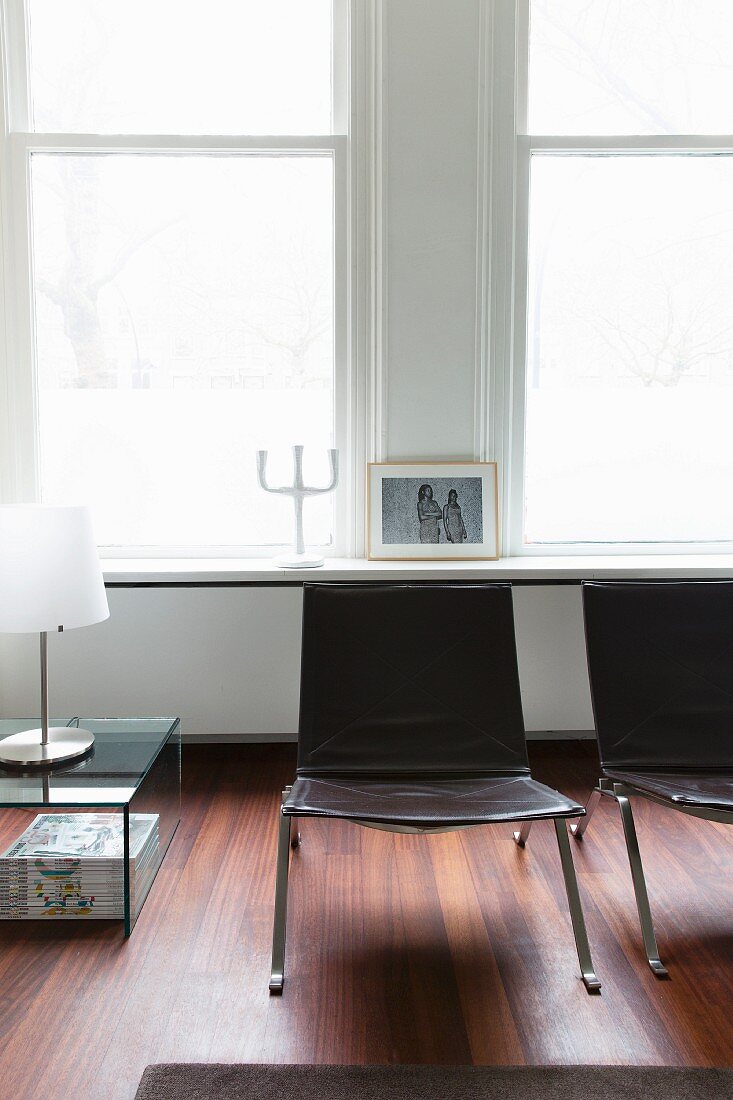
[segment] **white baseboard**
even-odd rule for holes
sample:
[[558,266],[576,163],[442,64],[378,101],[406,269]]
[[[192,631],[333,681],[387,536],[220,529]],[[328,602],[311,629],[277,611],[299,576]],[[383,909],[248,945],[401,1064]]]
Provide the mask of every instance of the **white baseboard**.
[[[285,733],[281,734],[269,733],[256,734],[252,733],[232,734],[200,733],[184,732],[181,737],[184,743],[235,744],[292,743],[297,741],[297,733]],[[527,741],[593,740],[596,736],[594,730],[540,730],[527,732]]]
[[297,743],[297,733],[244,733],[240,734],[208,733],[196,733],[183,731],[181,736],[184,743],[238,744]]
[[547,730],[527,731],[526,737],[528,741],[548,741],[571,740],[595,740],[596,734],[594,730],[583,729],[585,730]]

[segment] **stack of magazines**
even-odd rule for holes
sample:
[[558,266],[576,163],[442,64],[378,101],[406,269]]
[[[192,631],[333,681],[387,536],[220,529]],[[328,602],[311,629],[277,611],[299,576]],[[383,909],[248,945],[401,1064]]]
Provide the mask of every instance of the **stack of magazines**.
[[[124,917],[124,852],[123,815],[119,813],[61,813],[39,815],[0,858],[0,919],[53,919],[78,917],[111,919]],[[159,834],[157,814],[130,814],[130,912],[138,914],[158,867]]]

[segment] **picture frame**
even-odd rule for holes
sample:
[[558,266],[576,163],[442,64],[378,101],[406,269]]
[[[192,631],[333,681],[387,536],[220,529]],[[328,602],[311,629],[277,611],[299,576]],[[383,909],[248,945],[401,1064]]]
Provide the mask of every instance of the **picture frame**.
[[499,558],[498,471],[496,462],[424,462],[367,463],[367,552],[369,560],[420,561],[495,560]]

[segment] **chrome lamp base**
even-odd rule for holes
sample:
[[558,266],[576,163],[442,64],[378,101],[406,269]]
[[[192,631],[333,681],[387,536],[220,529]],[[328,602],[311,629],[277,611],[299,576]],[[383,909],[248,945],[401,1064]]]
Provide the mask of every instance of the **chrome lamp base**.
[[91,750],[94,742],[94,735],[89,731],[72,727],[49,727],[48,732],[48,743],[42,743],[42,729],[27,730],[8,736],[0,741],[0,764],[7,764],[29,768],[54,766],[74,760],[84,756]]

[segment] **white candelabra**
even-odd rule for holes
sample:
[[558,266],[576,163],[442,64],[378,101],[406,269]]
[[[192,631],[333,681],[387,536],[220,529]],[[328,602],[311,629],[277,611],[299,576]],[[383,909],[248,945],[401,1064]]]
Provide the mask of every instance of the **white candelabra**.
[[293,551],[276,557],[275,564],[287,568],[314,568],[324,565],[324,557],[306,552],[303,537],[303,501],[305,497],[325,494],[333,491],[339,482],[338,449],[328,449],[331,473],[330,483],[324,488],[305,486],[303,479],[302,469],[303,445],[297,445],[293,447],[294,465],[294,485],[281,487],[270,487],[266,481],[267,450],[257,450],[257,472],[259,485],[266,492],[292,496],[294,505],[295,533]]

